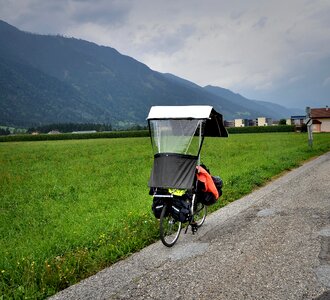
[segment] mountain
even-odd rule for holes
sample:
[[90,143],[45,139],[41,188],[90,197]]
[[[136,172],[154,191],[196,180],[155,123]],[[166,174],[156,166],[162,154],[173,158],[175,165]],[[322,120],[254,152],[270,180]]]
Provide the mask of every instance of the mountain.
[[219,87],[209,85],[204,87],[205,90],[213,94],[227,99],[233,103],[239,105],[243,108],[241,112],[237,111],[237,115],[241,113],[242,117],[247,118],[259,116],[267,116],[277,119],[282,118],[286,118],[290,115],[296,114],[297,112],[302,113],[302,111],[294,109],[289,109],[277,104],[269,102],[248,99],[227,89]]
[[221,94],[217,89],[203,88],[193,83],[170,74],[163,74],[152,70],[147,66],[128,56],[123,55],[111,47],[100,46],[83,40],[58,36],[39,35],[21,31],[5,22],[0,21],[0,124],[27,126],[66,122],[79,122],[112,123],[115,127],[133,124],[144,124],[151,105],[176,105],[205,104],[212,105],[228,119],[243,116],[254,118],[261,115],[275,118],[288,117],[291,113],[283,107],[246,99],[239,101],[230,96],[232,92]]
[[303,111],[299,109],[290,109],[280,105],[273,103],[264,101],[254,100],[248,99],[227,89],[215,86],[208,85],[202,88],[194,83],[176,76],[172,74],[167,73],[162,75],[166,76],[169,79],[192,89],[198,90],[203,89],[208,92],[218,97],[219,101],[224,109],[231,111],[226,115],[232,118],[248,118],[253,119],[261,116],[265,116],[270,117],[276,119],[286,118],[292,115],[297,114],[303,114]]

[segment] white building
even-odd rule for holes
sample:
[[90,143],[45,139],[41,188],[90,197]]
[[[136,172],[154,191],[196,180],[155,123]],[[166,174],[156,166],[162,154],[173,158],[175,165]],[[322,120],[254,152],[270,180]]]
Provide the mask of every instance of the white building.
[[236,119],[234,120],[235,124],[235,127],[245,127],[245,124],[244,119]]
[[262,117],[258,117],[258,126],[271,126],[272,124],[272,119],[270,118]]

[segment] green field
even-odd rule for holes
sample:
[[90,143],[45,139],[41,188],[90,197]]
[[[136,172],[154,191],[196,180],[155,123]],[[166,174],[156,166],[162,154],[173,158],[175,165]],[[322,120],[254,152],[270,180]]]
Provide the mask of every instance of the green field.
[[[109,139],[0,143],[0,284],[0,299],[15,298],[44,298],[92,274],[158,239],[158,222],[153,216],[151,210],[151,198],[148,194],[147,182],[152,164],[152,152],[149,138]],[[314,149],[307,148],[307,134],[291,133],[263,133],[258,134],[231,135],[228,139],[206,138],[202,153],[202,160],[210,169],[212,174],[222,176],[224,183],[223,196],[213,209],[218,208],[248,193],[283,171],[292,169],[308,158],[319,155],[330,150],[330,134],[314,134]]]

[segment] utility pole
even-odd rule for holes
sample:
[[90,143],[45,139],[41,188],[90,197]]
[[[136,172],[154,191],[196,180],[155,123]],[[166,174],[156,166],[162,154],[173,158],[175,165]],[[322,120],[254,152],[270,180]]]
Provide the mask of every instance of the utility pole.
[[313,139],[312,128],[312,124],[311,111],[310,107],[306,107],[306,122],[308,134],[308,144],[311,149],[313,145]]

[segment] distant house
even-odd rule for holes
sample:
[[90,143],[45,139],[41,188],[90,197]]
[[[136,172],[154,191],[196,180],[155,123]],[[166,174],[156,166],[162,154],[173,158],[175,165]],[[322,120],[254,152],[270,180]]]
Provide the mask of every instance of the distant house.
[[305,122],[306,116],[303,116],[300,115],[296,116],[291,116],[291,118],[289,119],[287,119],[287,125],[294,125],[299,126],[301,127],[304,123],[305,125]]
[[59,134],[62,133],[57,130],[50,130],[52,131],[48,132],[48,134]]
[[234,121],[235,127],[242,127],[249,126],[248,121],[247,119],[235,119]]
[[225,127],[235,127],[235,121],[233,120],[225,120],[224,123]]
[[291,116],[291,118],[286,120],[286,124],[289,125],[294,125],[297,132],[301,132],[303,129],[303,125],[305,124],[306,120],[306,116],[298,115],[294,115],[296,116]]
[[271,126],[272,124],[272,119],[270,118],[262,117],[258,117],[257,122],[258,120],[258,124],[256,125],[261,126]]
[[327,105],[325,108],[312,108],[311,111],[311,116],[313,127],[313,132],[330,132],[330,110]]

